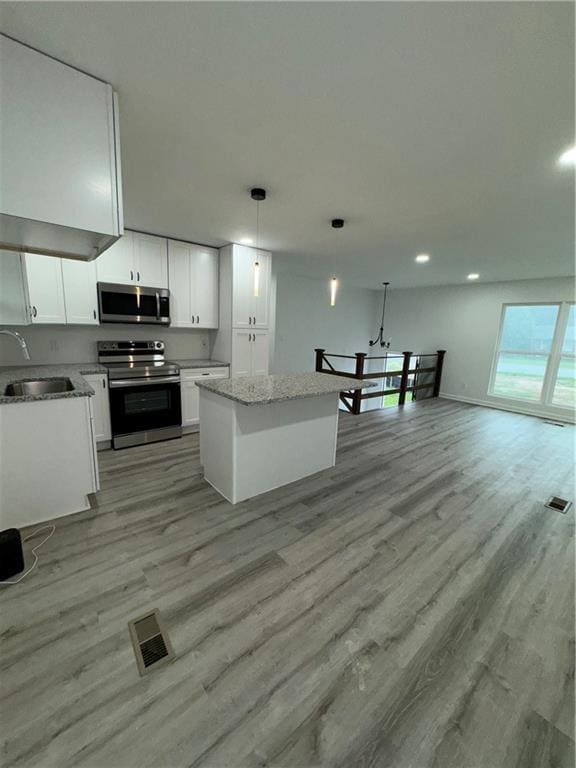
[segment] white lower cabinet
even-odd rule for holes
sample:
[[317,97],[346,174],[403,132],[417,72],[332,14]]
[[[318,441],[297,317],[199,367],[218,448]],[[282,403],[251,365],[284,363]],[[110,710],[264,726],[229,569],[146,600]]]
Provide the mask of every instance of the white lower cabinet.
[[269,371],[269,335],[268,331],[252,331],[252,376],[268,375]]
[[20,528],[64,515],[75,513],[90,507],[88,495],[98,490],[97,473],[97,460],[94,452],[92,408],[88,397],[72,397],[51,400],[1,404],[0,410],[0,454],[2,458],[0,465],[0,530],[12,527]]
[[232,331],[232,365],[231,376],[236,377],[267,375],[269,368],[269,335],[267,331],[236,329]]
[[182,421],[182,427],[193,426],[199,424],[199,389],[196,385],[196,381],[200,380],[213,379],[229,378],[229,367],[218,367],[216,368],[190,369],[184,369],[180,371],[181,389]]
[[91,374],[82,376],[94,390],[95,396],[91,398],[94,423],[95,440],[99,442],[111,440],[111,432],[110,411],[108,385],[107,375],[103,374]]

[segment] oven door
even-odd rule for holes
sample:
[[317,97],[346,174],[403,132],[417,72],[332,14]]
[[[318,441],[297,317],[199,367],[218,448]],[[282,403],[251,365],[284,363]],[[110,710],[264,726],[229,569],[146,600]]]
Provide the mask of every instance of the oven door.
[[104,283],[98,283],[98,291],[100,322],[122,323],[155,324],[170,325],[170,298],[168,289],[159,289],[140,286],[132,286]]
[[139,379],[111,380],[109,384],[111,422],[113,437],[173,427],[181,428],[181,395],[179,378],[169,377],[153,377],[145,380]]

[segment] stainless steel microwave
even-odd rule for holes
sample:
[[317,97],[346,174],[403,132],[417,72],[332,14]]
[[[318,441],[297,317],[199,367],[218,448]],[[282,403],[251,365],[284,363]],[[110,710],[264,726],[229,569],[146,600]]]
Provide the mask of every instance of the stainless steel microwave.
[[155,324],[170,325],[170,290],[151,287],[104,283],[98,283],[98,298],[100,319],[100,323]]

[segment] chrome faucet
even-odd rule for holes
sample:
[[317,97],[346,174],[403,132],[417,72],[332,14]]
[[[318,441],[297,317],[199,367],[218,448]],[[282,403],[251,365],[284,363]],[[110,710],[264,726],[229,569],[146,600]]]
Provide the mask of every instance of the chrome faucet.
[[26,360],[30,360],[30,356],[25,339],[17,332],[6,329],[0,329],[0,334],[8,335],[16,339],[20,345],[22,350],[23,355]]

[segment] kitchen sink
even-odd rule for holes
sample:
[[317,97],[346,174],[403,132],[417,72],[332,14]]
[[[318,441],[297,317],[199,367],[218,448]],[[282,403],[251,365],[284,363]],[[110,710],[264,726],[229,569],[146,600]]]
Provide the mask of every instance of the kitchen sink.
[[39,395],[60,393],[73,391],[74,387],[69,378],[48,378],[43,379],[15,382],[7,386],[4,392],[4,396],[20,397],[21,396],[35,396]]

